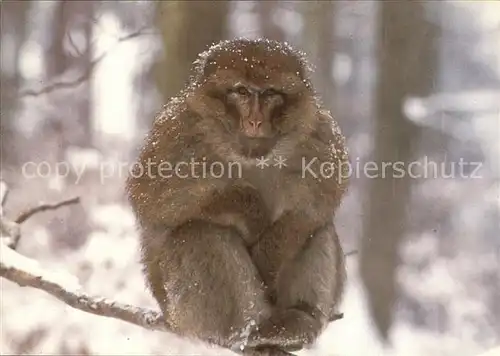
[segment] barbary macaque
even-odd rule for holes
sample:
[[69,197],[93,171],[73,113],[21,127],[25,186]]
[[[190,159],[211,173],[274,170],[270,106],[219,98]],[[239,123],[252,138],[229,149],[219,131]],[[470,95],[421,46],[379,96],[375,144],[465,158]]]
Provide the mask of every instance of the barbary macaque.
[[[142,260],[149,285],[167,321],[175,332],[237,350],[241,347],[246,355],[284,355],[311,345],[334,317],[340,302],[345,282],[344,255],[332,220],[347,187],[347,152],[344,138],[329,112],[322,108],[309,78],[310,70],[302,54],[286,44],[268,40],[237,39],[216,44],[200,55],[194,66],[191,81],[184,91],[165,106],[156,119],[139,156],[135,170],[127,182],[129,198],[141,230]],[[325,163],[330,171],[325,175]]]

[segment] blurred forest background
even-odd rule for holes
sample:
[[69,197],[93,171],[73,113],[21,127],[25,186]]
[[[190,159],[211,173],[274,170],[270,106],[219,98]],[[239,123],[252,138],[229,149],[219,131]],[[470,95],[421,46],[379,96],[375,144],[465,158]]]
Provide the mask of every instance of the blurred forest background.
[[[4,213],[14,215],[41,202],[81,196],[82,203],[37,215],[24,224],[18,251],[51,268],[66,270],[77,276],[87,291],[139,306],[156,307],[143,282],[138,257],[135,221],[125,199],[123,183],[137,150],[161,105],[182,88],[195,55],[214,42],[238,36],[284,40],[305,51],[316,69],[314,80],[326,106],[330,108],[346,135],[352,162],[437,162],[437,167],[418,177],[371,179],[360,173],[352,178],[350,191],[336,219],[345,251],[358,250],[359,254],[348,257],[349,286],[341,308],[346,316],[329,327],[315,348],[298,354],[317,355],[472,356],[500,343],[500,1],[135,1],[2,1],[1,11],[1,176],[11,189]],[[1,313],[0,350],[1,354],[200,354],[201,346],[170,334],[148,331],[126,323],[77,311],[41,291],[21,287],[1,278]],[[457,162],[469,163],[461,173]],[[206,348],[206,354],[222,354]]]

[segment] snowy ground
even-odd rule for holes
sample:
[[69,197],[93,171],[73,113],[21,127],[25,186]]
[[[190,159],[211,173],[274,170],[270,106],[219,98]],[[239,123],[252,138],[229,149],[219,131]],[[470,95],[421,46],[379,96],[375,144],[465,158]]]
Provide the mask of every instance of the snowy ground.
[[[2,318],[2,329],[0,335],[1,353],[54,354],[68,353],[117,354],[223,355],[231,352],[204,346],[198,342],[185,340],[170,334],[150,331],[122,322],[81,312],[64,305],[45,293],[27,288],[22,288],[2,279],[0,311]],[[155,307],[153,300],[145,289],[138,262],[137,241],[132,213],[126,207],[118,205],[94,207],[92,219],[100,231],[94,233],[83,248],[62,258],[53,259],[45,253],[34,252],[44,246],[47,238],[46,232],[41,228],[33,232],[29,242],[24,241],[23,250],[38,254],[40,262],[49,268],[64,269],[78,276],[87,291],[144,307]],[[348,262],[349,284],[342,308],[345,318],[330,325],[314,349],[296,353],[303,356],[313,355],[338,356],[382,355],[389,356],[473,356],[493,346],[495,342],[474,342],[472,335],[480,331],[476,329],[464,330],[460,336],[453,330],[447,334],[436,334],[420,331],[405,323],[399,322],[395,325],[393,337],[395,348],[385,349],[377,339],[366,311],[363,290],[359,282],[355,257],[350,257]],[[451,268],[443,268],[438,261],[433,268],[438,275],[440,284],[454,282]],[[461,300],[460,308],[474,307],[474,300]],[[420,285],[420,289],[425,291],[433,283],[426,285],[424,280]],[[411,275],[404,278],[419,278]]]

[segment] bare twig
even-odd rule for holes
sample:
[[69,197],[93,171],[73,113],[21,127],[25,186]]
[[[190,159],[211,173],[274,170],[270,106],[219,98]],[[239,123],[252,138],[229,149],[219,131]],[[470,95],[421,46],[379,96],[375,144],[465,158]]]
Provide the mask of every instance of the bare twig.
[[21,286],[27,286],[42,290],[48,293],[72,307],[79,310],[97,315],[118,319],[124,321],[153,330],[161,330],[165,331],[169,330],[162,317],[161,313],[154,311],[116,302],[100,296],[92,296],[84,292],[75,277],[64,272],[53,272],[42,269],[37,262],[19,254],[15,251],[2,244],[0,247],[0,276],[5,278]]
[[78,47],[74,41],[73,37],[70,31],[66,36],[68,39],[69,43],[74,50],[77,54],[79,57],[83,56],[83,54],[81,50]]
[[6,183],[2,180],[0,182],[0,216],[4,215],[3,214],[3,207],[6,201],[6,199],[8,195],[8,187]]
[[78,197],[52,204],[43,204],[30,209],[20,214],[18,218],[13,221],[4,217],[4,216],[0,214],[0,230],[2,238],[6,238],[7,242],[3,242],[11,249],[16,250],[17,247],[21,238],[20,225],[35,214],[41,212],[49,210],[54,210],[60,207],[78,203],[80,202],[80,198]]
[[20,214],[15,221],[17,224],[21,224],[37,213],[49,210],[54,210],[60,207],[80,203],[80,197],[75,197],[70,199],[66,200],[53,204],[43,204],[30,209]]
[[358,250],[352,250],[350,251],[345,253],[344,256],[346,257],[358,254]]
[[[78,77],[72,80],[66,81],[56,81],[38,90],[33,90],[29,89],[20,92],[20,97],[36,97],[45,94],[50,93],[57,90],[63,89],[74,88],[86,81],[91,77],[93,70],[106,56],[110,52],[107,52],[102,54],[92,61],[90,63],[87,67],[84,73],[83,73]],[[120,43],[140,36],[148,33],[143,31],[149,26],[145,26],[136,31],[124,36],[119,37],[114,44],[115,46]]]
[[20,225],[8,219],[3,216],[0,216],[0,236],[3,242],[7,244],[10,248],[17,246],[20,239],[21,234]]
[[6,240],[8,244],[12,243],[19,240],[21,233],[19,224],[18,224],[11,220],[4,217],[3,210],[3,206],[5,205],[9,191],[8,186],[3,180],[0,180],[0,238]]

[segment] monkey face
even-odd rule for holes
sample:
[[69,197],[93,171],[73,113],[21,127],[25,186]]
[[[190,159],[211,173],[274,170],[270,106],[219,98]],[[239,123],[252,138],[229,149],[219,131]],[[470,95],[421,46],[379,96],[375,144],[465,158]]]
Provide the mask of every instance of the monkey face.
[[[308,78],[306,65],[298,53],[287,47],[272,41],[261,41],[241,40],[221,44],[211,48],[206,54],[202,54],[195,78],[195,94],[190,102],[205,120],[211,121],[210,132],[217,131],[216,135],[220,138],[219,142],[231,142],[231,150],[238,155],[246,157],[254,157],[267,156],[281,141],[298,142],[295,138],[289,139],[290,135],[297,137],[307,136],[316,119],[316,99]],[[203,128],[207,131],[207,122]]]
[[227,98],[226,102],[229,115],[233,116],[239,123],[240,134],[245,138],[252,139],[268,139],[274,137],[276,133],[273,130],[272,123],[273,115],[276,116],[279,112],[280,107],[284,104],[283,94],[272,88],[263,88],[246,86],[243,84],[239,83],[234,87],[229,89],[227,93]]
[[233,121],[233,127],[236,128],[235,133],[242,146],[242,150],[249,155],[265,155],[275,144],[279,135],[275,123],[285,103],[285,94],[269,87],[260,87],[253,85],[246,85],[243,83],[237,83],[236,85],[228,89],[226,94],[225,103],[229,120]]

